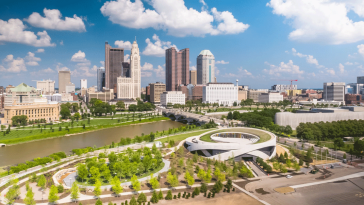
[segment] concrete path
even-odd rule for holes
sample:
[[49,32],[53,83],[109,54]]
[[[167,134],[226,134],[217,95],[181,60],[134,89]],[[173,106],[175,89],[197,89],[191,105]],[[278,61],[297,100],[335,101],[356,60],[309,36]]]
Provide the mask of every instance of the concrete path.
[[262,200],[261,200],[257,197],[244,189],[234,183],[232,185],[241,191],[255,199],[262,203],[266,205],[270,205],[270,204]]
[[360,177],[364,176],[364,172],[361,172],[357,173],[341,177],[340,177],[333,179],[317,182],[309,183],[299,185],[289,186],[295,189],[297,188],[301,188],[311,186],[327,183],[338,181],[354,178]]

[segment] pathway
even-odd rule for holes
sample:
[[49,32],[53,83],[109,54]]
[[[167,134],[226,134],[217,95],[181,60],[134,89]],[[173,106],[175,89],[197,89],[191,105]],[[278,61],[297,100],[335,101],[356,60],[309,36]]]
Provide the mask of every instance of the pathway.
[[234,183],[232,185],[241,191],[255,199],[262,203],[266,205],[270,205],[270,204],[262,200],[261,200],[253,194],[252,194],[239,186]]

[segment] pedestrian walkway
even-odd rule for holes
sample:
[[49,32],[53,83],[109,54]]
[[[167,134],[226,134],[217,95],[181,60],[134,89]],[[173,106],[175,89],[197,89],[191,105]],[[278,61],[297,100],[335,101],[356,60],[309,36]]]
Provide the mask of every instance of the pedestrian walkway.
[[234,183],[232,185],[241,191],[255,199],[262,203],[266,205],[270,205],[270,204],[262,200],[261,200],[256,196],[247,191]]

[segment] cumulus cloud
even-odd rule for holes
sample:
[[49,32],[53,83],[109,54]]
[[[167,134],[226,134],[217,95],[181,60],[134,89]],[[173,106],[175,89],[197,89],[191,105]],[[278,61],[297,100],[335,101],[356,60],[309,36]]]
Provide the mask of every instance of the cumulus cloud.
[[152,38],[155,42],[153,43],[148,37],[145,41],[147,44],[147,46],[142,53],[144,55],[160,57],[164,57],[165,55],[165,50],[171,47],[175,47],[177,50],[177,46],[168,41],[161,41],[157,35],[155,33]]
[[[146,9],[141,0],[135,0],[135,2],[131,2],[130,0],[118,0],[114,1],[106,1],[100,10],[103,15],[108,17],[111,22],[127,27],[138,29],[153,28],[157,30],[165,30],[171,35],[181,37],[189,35],[198,36],[203,36],[207,34],[213,35],[242,33],[250,26],[237,21],[231,12],[227,11],[219,12],[216,8],[212,8],[211,12],[207,11],[207,6],[204,1],[200,1],[203,5],[202,11],[200,12],[192,8],[187,8],[185,4],[184,0],[176,0],[172,1],[168,0],[155,0],[147,1],[153,9]],[[213,26],[214,22],[218,26]]]
[[266,5],[272,8],[274,14],[284,16],[294,30],[289,35],[289,39],[304,42],[316,42],[332,44],[343,44],[356,42],[364,39],[364,21],[355,21],[349,18],[348,13],[353,12],[362,17],[364,17],[364,5],[363,1],[357,0],[270,0],[270,2]]
[[158,68],[153,70],[156,74],[157,77],[160,78],[164,78],[165,76],[165,70],[162,66],[158,65]]
[[12,42],[25,44],[37,47],[42,47],[55,46],[55,44],[51,42],[51,38],[47,33],[46,31],[41,31],[36,34],[33,32],[24,30],[26,27],[21,20],[17,19],[10,19],[7,21],[0,20],[0,43],[3,42]]
[[144,71],[149,71],[153,70],[153,65],[149,63],[145,62],[143,66],[141,66],[141,70]]
[[326,69],[326,72],[332,75],[335,75],[337,73],[332,69]]
[[64,40],[60,41],[60,45],[64,45],[63,41]]
[[151,77],[152,76],[152,72],[146,72],[142,71],[141,73],[141,77]]
[[39,49],[35,52],[38,53],[44,53],[45,50],[43,49]]
[[27,71],[25,63],[23,58],[18,57],[17,59],[14,59],[14,56],[10,54],[9,56],[8,54],[4,60],[3,58],[2,65],[0,65],[0,71],[3,72],[19,73],[23,71]]
[[358,53],[364,57],[364,44],[361,44],[357,46],[358,50]]
[[288,60],[290,61],[287,63],[281,62],[278,66],[271,64],[270,64],[266,62],[266,64],[270,66],[270,68],[269,70],[265,69],[263,71],[271,75],[274,75],[281,76],[282,73],[295,74],[302,74],[305,72],[301,70],[300,70],[299,66],[294,64],[292,60]]
[[345,69],[344,64],[343,66],[340,62],[339,67],[340,72],[342,75],[345,71],[345,70],[344,67]]
[[84,23],[82,19],[75,14],[74,14],[73,18],[67,17],[66,16],[64,20],[60,18],[62,17],[62,15],[60,11],[56,9],[48,9],[44,8],[43,12],[44,12],[45,17],[43,17],[38,13],[37,12],[33,12],[28,18],[24,20],[33,26],[36,27],[55,30],[66,30],[71,31],[84,32],[86,31]]
[[63,66],[63,64],[59,63],[56,65],[56,71],[69,71],[71,70],[67,67]]
[[353,65],[353,63],[351,62],[346,62],[345,65]]
[[131,50],[132,46],[131,42],[129,41],[124,41],[126,42],[119,40],[121,41],[117,40],[114,44],[119,48],[124,48],[124,50]]
[[48,69],[44,69],[36,71],[31,72],[30,74],[34,76],[36,76],[48,74],[56,72],[50,68],[46,68]]
[[325,67],[319,64],[317,59],[315,59],[312,55],[308,55],[297,52],[297,50],[293,48],[292,49],[292,54],[295,56],[297,56],[301,58],[306,58],[306,62],[310,64],[314,64],[315,65],[319,68],[323,68]]
[[190,69],[188,70],[197,70],[196,66],[190,66]]
[[[102,66],[103,68],[105,66],[105,62],[104,61],[100,61],[100,63]],[[125,59],[125,58],[124,57],[124,59]]]
[[228,64],[230,63],[223,60],[220,61],[216,61],[215,64]]
[[38,61],[41,61],[41,58],[35,57],[35,54],[31,52],[28,52],[27,56],[24,58],[27,60],[26,64],[30,66],[36,66],[40,65],[38,63]]
[[244,78],[245,77],[254,77],[251,72],[247,71],[249,70],[243,69],[241,66],[239,69],[238,67],[238,72],[236,73],[225,73],[223,77],[229,78],[234,77]]
[[124,57],[124,62],[129,62],[130,58],[129,60],[130,55],[128,54],[127,53]]
[[91,69],[90,67],[91,63],[87,58],[86,60],[86,54],[80,50],[78,52],[74,54],[71,58],[71,61],[76,62],[76,69],[71,72],[73,76],[80,76],[91,77],[95,77],[96,75],[97,66],[94,65]]

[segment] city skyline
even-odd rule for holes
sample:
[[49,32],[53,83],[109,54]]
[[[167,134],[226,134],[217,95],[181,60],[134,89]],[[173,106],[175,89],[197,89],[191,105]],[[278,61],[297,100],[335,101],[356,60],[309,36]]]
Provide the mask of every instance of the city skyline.
[[[136,38],[141,51],[142,87],[157,81],[165,82],[165,67],[164,50],[172,46],[178,49],[190,48],[190,69],[196,69],[196,59],[201,50],[209,49],[214,55],[216,62],[216,76],[218,82],[233,82],[237,79],[244,85],[248,85],[252,88],[267,88],[275,84],[288,84],[279,79],[298,79],[298,88],[321,88],[324,82],[339,82],[352,83],[356,82],[356,77],[349,74],[363,75],[364,44],[363,43],[364,36],[355,25],[351,31],[344,30],[342,35],[331,35],[339,30],[312,23],[304,20],[307,13],[302,11],[291,14],[289,10],[295,10],[298,4],[308,9],[313,8],[319,12],[313,15],[317,19],[328,22],[334,13],[330,12],[320,15],[330,8],[348,9],[336,17],[350,25],[349,19],[355,22],[363,22],[359,4],[349,3],[334,4],[334,1],[328,1],[326,8],[321,1],[311,4],[303,2],[291,5],[288,10],[283,9],[286,3],[276,0],[257,2],[231,1],[227,2],[177,0],[175,5],[165,4],[163,8],[157,6],[165,0],[141,1],[118,0],[120,1],[95,1],[87,4],[86,9],[79,9],[86,1],[79,1],[74,5],[43,1],[31,2],[22,1],[2,3],[0,10],[0,24],[4,29],[0,30],[0,80],[4,86],[11,84],[15,86],[23,82],[35,87],[33,80],[50,79],[55,81],[58,88],[58,71],[68,69],[72,71],[71,82],[77,85],[80,79],[87,78],[89,86],[96,85],[97,68],[102,66],[105,59],[104,46],[106,40],[113,47],[124,48],[126,59],[130,56],[131,42]],[[159,17],[164,12],[168,15],[167,10],[185,12],[194,11],[195,17],[207,17],[205,21],[186,21],[186,27],[173,27]],[[133,13],[133,18],[126,20],[124,12],[114,13],[111,7],[118,8],[123,5],[143,8],[144,13]],[[157,14],[155,19],[149,18],[150,22],[140,24],[137,20],[146,16],[145,8]],[[14,29],[15,35],[7,30]],[[309,32],[304,27],[311,27]],[[179,19],[173,19],[178,23]]]

